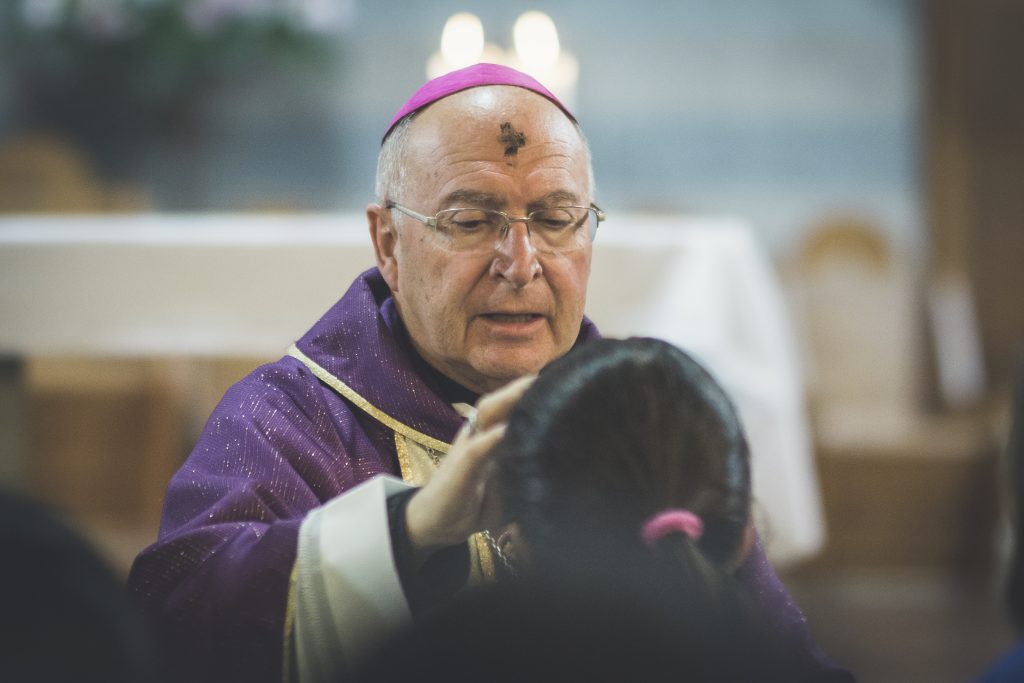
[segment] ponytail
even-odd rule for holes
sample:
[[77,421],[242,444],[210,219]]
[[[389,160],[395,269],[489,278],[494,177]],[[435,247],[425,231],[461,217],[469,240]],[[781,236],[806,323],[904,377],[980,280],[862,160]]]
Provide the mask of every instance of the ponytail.
[[737,588],[737,583],[723,564],[709,555],[701,545],[704,532],[704,522],[700,516],[686,509],[676,508],[662,511],[648,518],[641,527],[640,537],[646,547],[653,570],[658,576],[652,578],[660,584],[663,590],[688,603],[693,603],[708,610],[718,609],[723,601],[731,602]]

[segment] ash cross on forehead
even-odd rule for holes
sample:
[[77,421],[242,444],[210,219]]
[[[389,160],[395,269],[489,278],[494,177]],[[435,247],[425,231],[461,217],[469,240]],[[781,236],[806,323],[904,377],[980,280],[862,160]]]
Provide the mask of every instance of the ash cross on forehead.
[[505,122],[500,125],[501,133],[497,140],[505,146],[504,155],[507,157],[513,157],[517,155],[518,150],[526,144],[526,137],[524,133],[513,128],[512,123]]

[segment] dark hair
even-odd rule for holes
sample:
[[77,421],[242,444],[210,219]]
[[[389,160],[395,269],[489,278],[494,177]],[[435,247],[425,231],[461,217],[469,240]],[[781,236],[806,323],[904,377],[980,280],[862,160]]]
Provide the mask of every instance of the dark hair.
[[387,643],[357,669],[354,683],[403,683],[412,679],[454,683],[485,681],[497,683],[586,681],[590,683],[608,683],[633,680],[649,683],[673,683],[684,681],[767,680],[763,668],[729,671],[727,676],[692,666],[692,657],[685,656],[680,634],[661,614],[648,612],[624,595],[613,593],[597,598],[577,585],[525,579],[493,584],[458,595],[455,600]]
[[[546,367],[512,411],[505,436],[491,455],[497,467],[498,490],[507,520],[517,522],[529,560],[515,581],[500,582],[466,594],[432,615],[371,659],[358,681],[402,681],[417,673],[453,683],[470,680],[597,681],[798,681],[806,678],[783,656],[778,637],[761,621],[728,571],[743,541],[751,506],[748,451],[737,414],[723,390],[703,367],[682,351],[663,341],[636,338],[587,342]],[[652,515],[670,508],[685,508],[700,516],[705,528],[699,541],[675,532],[647,547],[641,537],[643,525]]]
[[[495,455],[500,467],[500,493],[506,517],[518,523],[533,562],[541,571],[570,562],[603,560],[609,546],[627,557],[615,557],[615,564],[628,559],[649,563],[654,555],[674,564],[703,573],[728,565],[736,556],[750,517],[750,481],[748,449],[736,411],[724,391],[706,370],[687,354],[665,341],[633,337],[626,340],[600,340],[585,344],[547,366],[512,412],[507,432]],[[698,542],[678,533],[663,537],[652,552],[641,540],[641,528],[652,515],[671,508],[684,508],[700,516],[705,530]]]
[[[599,601],[611,594],[625,596],[648,615],[673,622],[680,656],[715,674],[738,674],[755,662],[769,671],[775,667],[768,630],[731,570],[742,546],[750,515],[749,452],[737,412],[723,389],[698,362],[670,343],[644,337],[624,340],[600,340],[583,344],[545,368],[511,413],[506,435],[493,454],[498,466],[499,493],[506,519],[517,524],[528,560],[520,573],[533,580],[558,581],[580,587]],[[700,517],[704,528],[698,540],[678,531],[663,536],[649,548],[641,536],[644,525],[653,515],[671,509],[685,509]]]

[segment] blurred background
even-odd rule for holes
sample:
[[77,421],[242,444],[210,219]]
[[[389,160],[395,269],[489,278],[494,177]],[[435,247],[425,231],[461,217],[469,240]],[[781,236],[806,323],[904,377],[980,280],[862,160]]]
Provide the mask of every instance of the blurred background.
[[[591,142],[600,205],[611,215],[731,217],[749,226],[783,294],[797,358],[827,536],[815,553],[782,569],[826,651],[869,681],[967,681],[1016,638],[1002,610],[1001,575],[1010,551],[1004,469],[1013,377],[1024,343],[1024,5],[1014,0],[719,0],[590,0],[435,2],[340,0],[9,0],[0,5],[0,229],[19,236],[0,243],[9,256],[38,216],[233,216],[357,215],[371,201],[379,136],[401,102],[428,77],[480,57],[529,67],[573,108]],[[155,537],[162,491],[224,389],[268,356],[251,352],[179,354],[41,352],[11,344],[0,350],[0,477],[66,510],[124,573],[136,551]],[[37,306],[36,293],[24,291],[0,319]]]

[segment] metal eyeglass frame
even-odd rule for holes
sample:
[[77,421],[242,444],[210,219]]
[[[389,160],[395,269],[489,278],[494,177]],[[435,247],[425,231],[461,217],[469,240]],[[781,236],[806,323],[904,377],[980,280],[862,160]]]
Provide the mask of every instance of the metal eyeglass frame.
[[495,244],[496,248],[507,234],[512,223],[517,222],[525,223],[531,235],[532,216],[541,211],[569,208],[591,210],[595,212],[596,220],[592,231],[589,236],[592,242],[596,235],[597,229],[600,223],[606,220],[606,215],[603,210],[593,203],[586,207],[577,205],[547,207],[533,211],[525,217],[514,217],[496,209],[480,209],[472,207],[457,207],[440,211],[432,217],[414,211],[391,200],[387,200],[384,204],[386,209],[395,209],[402,213],[423,223],[432,229],[439,232],[438,223],[438,217],[443,213],[448,213],[466,210],[474,210],[487,211],[502,216],[505,220],[505,224],[501,230],[499,238]]

